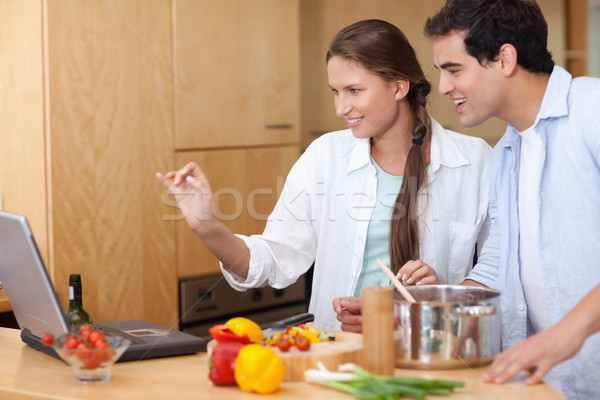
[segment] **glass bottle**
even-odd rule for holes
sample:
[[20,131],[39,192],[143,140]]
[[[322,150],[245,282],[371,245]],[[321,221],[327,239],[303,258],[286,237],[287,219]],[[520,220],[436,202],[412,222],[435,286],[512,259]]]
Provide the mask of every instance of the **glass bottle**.
[[89,314],[84,310],[82,302],[82,283],[80,274],[71,274],[69,278],[69,308],[66,314],[67,322],[72,326],[87,324],[91,324],[92,320]]

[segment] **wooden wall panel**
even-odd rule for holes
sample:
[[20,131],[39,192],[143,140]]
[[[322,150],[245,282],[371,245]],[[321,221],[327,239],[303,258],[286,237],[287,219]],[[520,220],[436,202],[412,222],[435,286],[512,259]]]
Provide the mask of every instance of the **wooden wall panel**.
[[[262,233],[268,216],[271,212],[278,198],[286,177],[293,164],[299,157],[299,145],[240,149],[229,149],[181,152],[177,153],[177,165],[182,166],[191,161],[196,161],[208,178],[215,196],[217,211],[226,225],[235,233],[251,235]],[[183,278],[219,273],[218,261],[195,234],[190,230],[185,221],[181,220],[177,221],[177,237],[178,275]],[[173,207],[173,200],[169,206]]]
[[68,273],[81,273],[84,286],[84,305],[93,317],[97,317],[96,301],[92,301],[92,294],[97,291],[95,279],[89,271],[95,271],[97,250],[94,200],[96,189],[94,174],[95,164],[93,142],[93,126],[92,37],[93,3],[85,1],[67,6],[64,2],[47,1],[48,18],[46,32],[48,47],[47,65],[49,80],[48,100],[50,104],[48,142],[50,158],[49,163],[49,188],[52,205],[47,211],[54,239],[55,287],[65,309],[68,304]]
[[[45,164],[44,128],[43,66],[42,51],[42,10],[40,1],[5,0],[0,3],[0,117],[0,193],[3,197],[3,206],[5,210],[26,215],[34,233],[43,258],[48,262],[48,230],[46,216],[46,187]],[[4,291],[0,291],[0,312],[8,310],[9,306]]]
[[568,24],[567,17],[568,5],[573,0],[536,0],[548,24],[548,47],[556,64],[564,68],[567,68],[567,54]]
[[174,228],[161,222],[161,187],[154,177],[154,172],[173,169],[173,131],[171,79],[171,9],[169,0],[87,1],[49,0],[49,26],[50,82],[53,220],[57,289],[65,305],[68,273],[82,272],[84,283],[84,305],[96,321],[142,318],[166,325],[176,324],[177,306],[177,279],[174,262]]
[[588,18],[587,11],[588,7],[587,0],[568,0],[566,8],[566,17],[568,22],[567,39],[567,57],[568,61],[567,66],[568,71],[575,77],[580,76],[584,76],[588,74],[588,57],[587,53],[588,49],[588,42],[587,38],[588,32]]

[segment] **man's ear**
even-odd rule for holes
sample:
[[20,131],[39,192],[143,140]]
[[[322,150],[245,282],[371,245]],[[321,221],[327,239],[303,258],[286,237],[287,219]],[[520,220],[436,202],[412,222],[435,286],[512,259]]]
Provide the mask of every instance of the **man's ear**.
[[395,100],[398,101],[404,98],[407,94],[410,88],[410,82],[407,80],[396,80],[395,83],[396,92],[395,95]]
[[498,61],[499,65],[505,76],[510,76],[514,73],[517,66],[517,51],[515,47],[511,44],[506,43],[501,46],[498,57]]

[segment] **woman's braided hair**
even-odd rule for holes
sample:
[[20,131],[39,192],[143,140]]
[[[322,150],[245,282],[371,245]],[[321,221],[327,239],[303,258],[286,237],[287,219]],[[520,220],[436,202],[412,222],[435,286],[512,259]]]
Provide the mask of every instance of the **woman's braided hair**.
[[427,97],[432,87],[425,77],[419,63],[414,50],[403,33],[396,26],[381,20],[372,19],[357,22],[345,28],[336,35],[329,48],[326,58],[327,63],[333,56],[339,56],[356,62],[363,68],[379,76],[386,81],[409,80],[410,86],[407,97],[412,113],[411,117],[413,138],[413,144],[409,152],[405,167],[404,178],[392,212],[389,241],[391,268],[395,273],[408,261],[419,257],[419,228],[417,210],[417,193],[426,183],[426,167],[421,144],[431,133],[431,121],[426,109]]

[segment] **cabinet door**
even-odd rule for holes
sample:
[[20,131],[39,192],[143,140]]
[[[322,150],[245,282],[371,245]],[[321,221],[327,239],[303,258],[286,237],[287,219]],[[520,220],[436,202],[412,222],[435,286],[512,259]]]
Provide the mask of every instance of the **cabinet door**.
[[[215,198],[215,209],[218,216],[233,232],[248,235],[261,233],[283,187],[287,174],[299,156],[299,145],[246,149],[229,149],[186,152],[178,152],[176,156],[176,165],[182,166],[191,161],[196,161],[209,179]],[[182,278],[219,273],[218,261],[195,234],[190,229],[180,215],[166,215],[165,218],[177,220],[177,256],[178,276]],[[168,200],[168,206],[173,207],[173,200]]]
[[171,72],[167,67],[171,59],[171,5],[169,0],[101,1],[52,0],[43,2],[47,7],[48,129],[45,139],[49,179],[47,185],[50,195],[48,218],[52,240],[51,254],[55,267],[54,279],[56,290],[64,306],[68,304],[68,275],[81,272],[84,286],[84,306],[95,322],[135,319],[144,319],[170,327],[177,319],[177,280],[175,266],[175,228],[161,222],[162,205],[159,200],[163,189],[154,177],[155,171],[167,171],[173,169],[173,104]]
[[174,13],[175,95],[176,149],[193,149],[270,144],[299,143],[300,102],[299,85],[299,0],[203,0],[176,0]]

